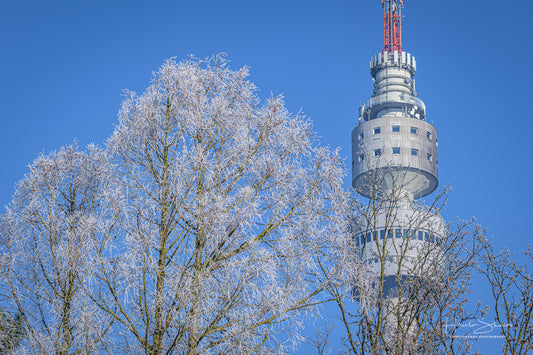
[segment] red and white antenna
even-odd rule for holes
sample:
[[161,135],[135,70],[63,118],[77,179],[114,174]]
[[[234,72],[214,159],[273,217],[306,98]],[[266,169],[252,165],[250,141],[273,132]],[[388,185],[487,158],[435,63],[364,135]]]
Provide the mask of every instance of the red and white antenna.
[[396,51],[400,53],[402,52],[401,32],[401,9],[403,6],[403,0],[381,0],[382,6],[384,10],[384,51],[391,52]]

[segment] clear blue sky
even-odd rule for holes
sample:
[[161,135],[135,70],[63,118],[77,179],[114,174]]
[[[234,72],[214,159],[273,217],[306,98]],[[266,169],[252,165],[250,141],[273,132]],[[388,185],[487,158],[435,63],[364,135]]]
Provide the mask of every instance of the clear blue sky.
[[[295,112],[301,109],[313,119],[315,131],[326,145],[342,148],[341,154],[350,166],[350,133],[355,124],[357,107],[371,95],[371,81],[367,66],[371,56],[381,50],[383,39],[382,12],[379,0],[352,1],[344,0],[194,1],[164,0],[142,1],[46,1],[4,0],[0,5],[0,112],[2,125],[0,131],[0,205],[7,205],[14,190],[13,186],[27,171],[27,165],[41,152],[50,152],[77,139],[82,146],[92,142],[102,144],[113,130],[123,88],[141,91],[147,86],[152,72],[167,58],[205,57],[224,51],[235,68],[245,65],[251,66],[251,79],[261,89],[260,96],[284,93],[289,109]],[[428,119],[438,129],[440,183],[454,188],[444,217],[448,219],[476,217],[487,227],[497,246],[522,251],[533,239],[533,185],[531,181],[533,121],[531,111],[533,72],[530,65],[533,52],[533,1],[451,0],[447,1],[405,0],[403,41],[404,49],[417,57],[417,90],[427,107]]]

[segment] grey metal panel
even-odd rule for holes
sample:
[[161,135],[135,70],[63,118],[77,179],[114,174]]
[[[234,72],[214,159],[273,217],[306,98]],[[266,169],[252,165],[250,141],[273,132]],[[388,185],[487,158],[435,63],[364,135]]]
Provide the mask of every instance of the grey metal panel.
[[[352,184],[363,196],[370,197],[372,187],[368,185],[372,174],[380,169],[401,181],[403,188],[413,194],[415,198],[422,197],[434,191],[438,185],[438,160],[437,133],[433,126],[425,121],[407,117],[386,116],[363,122],[354,129],[352,135],[353,139],[352,154]],[[400,154],[395,156],[392,152],[392,147],[400,147]],[[400,132],[392,132],[392,125],[400,124]],[[381,154],[378,158],[372,154],[377,149],[381,149]],[[418,149],[418,156],[411,155],[411,148]],[[418,127],[418,134],[411,133],[410,127]],[[381,133],[373,134],[375,127],[381,127]],[[431,154],[433,161],[427,161],[427,153]],[[379,187],[384,191],[391,187],[384,185]],[[360,132],[364,132],[364,139],[358,139]],[[431,139],[427,138],[426,131],[431,131]],[[364,162],[357,159],[361,155],[365,156]]]

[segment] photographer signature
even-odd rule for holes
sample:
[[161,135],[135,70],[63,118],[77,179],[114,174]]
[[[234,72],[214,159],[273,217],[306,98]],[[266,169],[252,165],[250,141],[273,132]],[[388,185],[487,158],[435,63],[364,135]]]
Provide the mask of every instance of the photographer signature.
[[488,334],[492,332],[496,329],[504,327],[512,327],[512,324],[504,324],[500,325],[494,321],[492,322],[488,322],[481,318],[481,319],[470,320],[467,322],[459,324],[452,324],[446,323],[445,326],[447,328],[451,327],[456,328],[469,328],[475,335],[479,335]]

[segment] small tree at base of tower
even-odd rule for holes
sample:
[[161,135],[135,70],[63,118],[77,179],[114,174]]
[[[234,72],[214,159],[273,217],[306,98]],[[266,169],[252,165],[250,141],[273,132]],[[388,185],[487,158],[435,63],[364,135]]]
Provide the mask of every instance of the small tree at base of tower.
[[[528,273],[527,264],[521,265],[514,260],[510,251],[505,249],[496,255],[492,244],[487,241],[484,245],[484,254],[480,266],[480,270],[489,282],[493,298],[493,310],[495,314],[495,322],[499,325],[500,335],[504,337],[503,354],[530,354],[533,349],[533,274]],[[533,246],[529,246],[524,255],[529,264],[533,262]]]
[[472,222],[458,222],[455,227],[447,227],[439,214],[446,204],[447,190],[439,192],[429,206],[417,203],[407,198],[400,184],[391,183],[397,188],[385,193],[379,191],[379,186],[383,186],[382,179],[391,179],[390,175],[381,174],[376,169],[369,182],[375,186],[372,190],[376,192],[367,203],[358,203],[354,193],[352,234],[354,238],[352,249],[355,267],[343,274],[344,279],[329,283],[329,291],[338,308],[338,316],[345,329],[344,343],[350,352],[361,354],[394,354],[465,353],[469,351],[470,345],[466,338],[455,337],[462,323],[476,317],[481,311],[466,312],[466,306],[471,274],[475,271],[477,259],[481,249],[483,230]]

